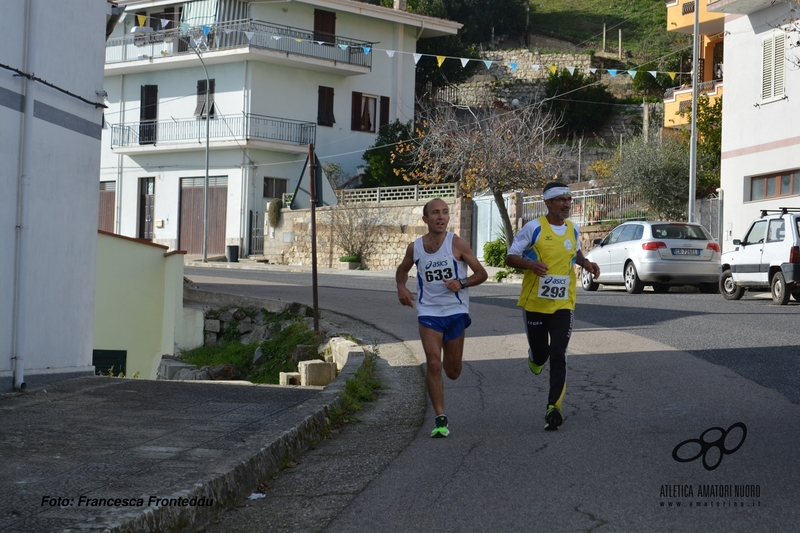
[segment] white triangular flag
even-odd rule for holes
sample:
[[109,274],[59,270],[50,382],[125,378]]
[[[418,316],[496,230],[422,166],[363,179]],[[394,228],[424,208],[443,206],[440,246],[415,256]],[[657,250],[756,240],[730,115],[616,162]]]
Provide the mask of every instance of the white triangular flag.
[[422,55],[417,53],[414,53],[413,55],[415,64],[417,64]]
[[394,56],[395,52],[394,50],[386,50],[387,55],[391,58]]

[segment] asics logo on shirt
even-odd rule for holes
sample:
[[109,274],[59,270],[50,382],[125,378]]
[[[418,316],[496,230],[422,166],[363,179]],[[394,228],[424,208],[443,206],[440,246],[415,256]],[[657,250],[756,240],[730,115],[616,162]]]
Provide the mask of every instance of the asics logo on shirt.
[[430,261],[426,264],[425,268],[426,270],[432,268],[444,266],[448,266],[449,264],[450,263],[446,260],[442,260],[438,261]]

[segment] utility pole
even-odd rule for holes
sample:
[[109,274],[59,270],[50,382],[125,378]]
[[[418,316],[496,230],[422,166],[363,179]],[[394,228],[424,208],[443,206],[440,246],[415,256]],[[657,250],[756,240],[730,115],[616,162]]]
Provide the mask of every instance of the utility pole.
[[687,221],[694,222],[695,197],[696,193],[696,174],[697,152],[697,104],[699,84],[700,83],[698,70],[699,66],[699,9],[698,2],[695,2],[693,37],[692,92],[691,124],[690,155],[689,193]]
[[314,330],[315,334],[319,334],[319,317],[318,294],[317,267],[316,228],[315,207],[317,201],[315,187],[315,163],[314,144],[309,144],[309,195],[310,193],[311,233],[312,267],[312,290],[314,321]]

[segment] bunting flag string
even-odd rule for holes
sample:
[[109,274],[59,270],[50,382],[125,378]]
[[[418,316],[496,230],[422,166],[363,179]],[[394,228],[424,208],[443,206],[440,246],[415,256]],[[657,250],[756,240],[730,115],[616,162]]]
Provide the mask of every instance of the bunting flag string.
[[[573,66],[543,65],[533,63],[529,65],[523,65],[518,61],[511,61],[468,58],[408,52],[384,49],[389,58],[394,58],[396,53],[412,55],[416,66],[422,57],[433,57],[440,69],[447,59],[459,59],[462,68],[466,68],[471,61],[481,62],[488,71],[495,65],[505,65],[514,73],[524,66],[528,66],[538,73],[543,66],[554,76],[561,69],[567,70],[571,76],[576,70],[585,71],[592,74],[605,72],[614,79],[620,73],[626,73],[631,79],[635,78],[639,71],[635,70],[600,69],[595,67],[587,67],[583,69]],[[256,32],[230,28],[216,29],[209,25],[200,25],[204,38],[191,37],[196,46],[206,41],[210,33],[224,30],[225,35],[229,35],[234,32],[243,32],[250,42]],[[155,24],[160,24],[162,29],[166,29],[170,23],[178,24],[176,21],[151,17],[147,15],[134,15],[139,26],[146,26],[149,20]],[[338,43],[339,49],[346,51],[350,48],[359,48],[366,56],[374,50],[383,50],[369,45],[359,44],[348,44]],[[655,78],[660,74],[668,75],[673,81],[678,74],[691,76],[690,72],[661,71],[647,70],[649,74]],[[320,46],[330,44],[323,41],[295,37],[291,39],[298,43],[308,42]],[[187,23],[179,22],[180,32],[186,35],[192,27]],[[280,35],[271,35],[273,40],[279,41],[286,36]],[[123,23],[126,13],[123,13],[118,23]]]

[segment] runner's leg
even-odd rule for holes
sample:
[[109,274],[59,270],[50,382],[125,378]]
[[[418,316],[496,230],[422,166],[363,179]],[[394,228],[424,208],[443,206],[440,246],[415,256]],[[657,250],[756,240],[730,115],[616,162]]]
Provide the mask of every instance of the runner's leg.
[[523,309],[523,316],[529,349],[528,357],[533,360],[536,365],[542,366],[547,362],[550,352],[548,344],[548,336],[547,321],[550,316],[542,313],[527,311]]
[[566,352],[573,328],[573,311],[566,309],[562,309],[551,315],[548,328],[550,335],[550,389],[548,399],[548,405],[555,405],[560,410],[566,387],[566,377],[567,371]]
[[426,384],[429,397],[436,415],[444,414],[444,399],[442,369],[442,357],[443,333],[420,325],[419,328],[421,339],[426,358]]

